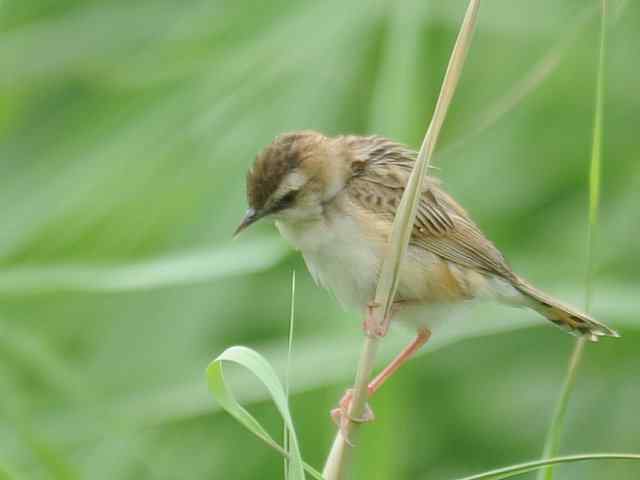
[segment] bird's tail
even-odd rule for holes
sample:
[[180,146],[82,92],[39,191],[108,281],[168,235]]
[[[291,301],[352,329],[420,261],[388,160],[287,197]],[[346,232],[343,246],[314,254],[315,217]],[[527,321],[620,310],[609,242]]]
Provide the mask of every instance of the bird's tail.
[[530,300],[529,307],[535,310],[544,316],[556,325],[574,335],[579,336],[585,336],[591,341],[596,341],[602,336],[617,337],[621,336],[616,331],[597,321],[572,307],[565,305],[537,289],[519,277],[513,286]]

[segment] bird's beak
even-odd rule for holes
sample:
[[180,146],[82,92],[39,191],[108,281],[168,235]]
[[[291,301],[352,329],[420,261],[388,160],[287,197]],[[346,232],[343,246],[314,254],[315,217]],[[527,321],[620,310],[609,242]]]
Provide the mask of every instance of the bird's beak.
[[252,208],[248,208],[241,222],[237,228],[234,233],[234,239],[238,235],[245,229],[249,226],[254,223],[262,217],[263,213]]

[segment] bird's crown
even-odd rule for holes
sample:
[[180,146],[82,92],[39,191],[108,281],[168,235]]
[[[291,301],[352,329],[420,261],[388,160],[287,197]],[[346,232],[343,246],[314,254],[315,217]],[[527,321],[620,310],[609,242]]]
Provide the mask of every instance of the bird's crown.
[[300,131],[280,135],[257,155],[254,165],[247,173],[247,195],[250,206],[258,210],[263,208],[270,197],[278,188],[284,178],[290,173],[301,166],[304,160],[313,155],[319,145],[327,139],[321,134],[314,131]]

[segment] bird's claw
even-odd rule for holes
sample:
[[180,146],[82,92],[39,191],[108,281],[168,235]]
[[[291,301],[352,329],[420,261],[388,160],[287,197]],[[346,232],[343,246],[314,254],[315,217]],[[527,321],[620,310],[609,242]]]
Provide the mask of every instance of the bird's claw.
[[353,390],[349,388],[339,403],[339,406],[331,411],[330,414],[333,421],[339,428],[343,438],[351,447],[353,444],[349,438],[348,428],[349,423],[366,423],[375,420],[375,416],[368,404],[365,404],[365,410],[361,417],[354,417],[349,413],[353,396]]

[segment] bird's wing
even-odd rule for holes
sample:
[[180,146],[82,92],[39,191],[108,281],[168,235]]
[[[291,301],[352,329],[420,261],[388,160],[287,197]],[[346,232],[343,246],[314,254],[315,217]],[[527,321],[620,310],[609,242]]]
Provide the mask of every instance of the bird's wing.
[[[511,280],[514,276],[505,259],[495,246],[485,237],[466,212],[455,200],[440,188],[438,180],[429,176],[425,181],[412,234],[411,243],[458,265],[493,274]],[[351,179],[347,188],[348,193],[354,202],[362,208],[392,221],[401,199],[412,166],[378,165]]]

